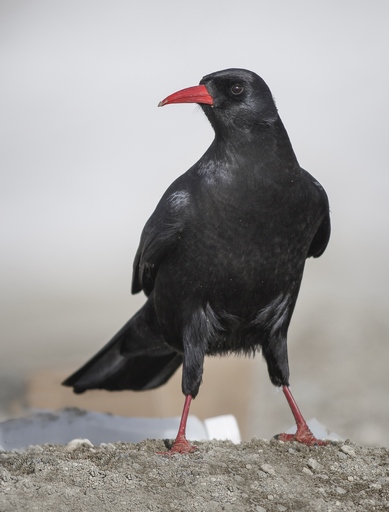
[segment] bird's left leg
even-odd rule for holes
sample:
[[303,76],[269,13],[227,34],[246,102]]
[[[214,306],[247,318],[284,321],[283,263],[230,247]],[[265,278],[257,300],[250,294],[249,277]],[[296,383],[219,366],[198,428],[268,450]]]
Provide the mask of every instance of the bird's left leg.
[[282,441],[295,441],[311,446],[319,445],[319,446],[328,444],[327,441],[317,439],[313,434],[309,428],[297,405],[289,388],[289,386],[285,385],[282,388],[296,422],[297,430],[295,434],[285,434],[285,433],[276,435],[275,438]]
[[186,427],[191,401],[197,396],[202,379],[205,350],[207,345],[207,322],[203,321],[204,313],[202,310],[193,316],[183,335],[183,348],[184,346],[182,377],[182,391],[185,396],[185,400],[178,433],[171,449],[163,454],[169,455],[177,453],[184,454],[190,454],[197,450],[197,447],[189,443],[186,437]]
[[267,362],[270,379],[274,385],[282,387],[284,393],[296,422],[297,430],[295,434],[287,434],[283,433],[275,436],[276,439],[284,441],[296,441],[308,445],[323,445],[327,444],[325,441],[319,440],[314,436],[310,430],[297,405],[289,388],[289,370],[287,350],[286,335],[276,337],[275,335],[269,342],[263,346],[263,354]]

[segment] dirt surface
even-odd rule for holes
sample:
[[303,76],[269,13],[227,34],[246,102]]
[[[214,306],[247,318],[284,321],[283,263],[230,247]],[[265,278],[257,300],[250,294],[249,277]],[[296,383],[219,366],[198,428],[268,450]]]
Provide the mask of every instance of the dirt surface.
[[310,447],[276,441],[253,440],[239,445],[220,441],[198,443],[199,449],[194,455],[168,457],[156,455],[156,451],[165,449],[163,441],[147,441],[137,444],[107,444],[96,447],[91,445],[61,446],[48,445],[32,447],[23,452],[0,452],[0,512],[28,510],[51,511],[159,511],[262,512],[305,511],[309,512],[352,511],[374,511],[389,510],[389,451],[385,448],[364,447],[350,443],[333,443],[324,447]]

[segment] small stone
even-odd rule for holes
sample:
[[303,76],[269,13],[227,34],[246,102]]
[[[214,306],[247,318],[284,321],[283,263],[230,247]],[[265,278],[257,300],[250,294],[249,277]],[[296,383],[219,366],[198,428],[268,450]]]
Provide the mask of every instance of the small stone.
[[342,445],[340,449],[345,453],[353,457],[357,456],[356,455],[355,452],[351,446],[347,445]]
[[100,446],[101,448],[111,450],[116,450],[116,446],[115,448],[114,444],[110,443],[101,443]]
[[382,488],[381,484],[377,483],[373,484],[370,484],[370,489],[373,489],[378,490]]
[[305,467],[302,470],[303,473],[307,474],[312,476],[313,475],[312,471]]
[[269,475],[275,476],[275,471],[271,465],[267,464],[263,464],[262,466],[261,464],[261,469],[266,473],[271,474]]
[[274,496],[270,494],[267,496],[267,497],[269,501],[273,501],[274,500]]
[[267,512],[266,509],[261,506],[258,505],[255,510],[257,511],[255,512]]
[[44,451],[42,446],[38,445],[29,445],[28,448],[30,450],[32,450],[36,452],[42,452]]
[[0,473],[0,480],[2,480],[4,482],[9,482],[11,479],[11,474],[6,469],[2,469]]
[[349,480],[347,481],[353,482],[354,481],[354,477],[353,476],[349,476],[347,479]]
[[166,488],[171,488],[172,486],[172,484],[168,482],[168,483],[165,484]]
[[342,452],[337,452],[337,455],[339,459],[347,459],[347,454]]
[[312,458],[311,458],[307,461],[307,465],[312,469],[315,471],[322,468],[322,465],[316,460]]
[[251,470],[252,469],[252,465],[250,464],[246,464],[245,468],[246,466],[246,469]]
[[340,494],[345,494],[347,491],[344,489],[340,487],[337,487],[336,490],[337,493]]
[[65,450],[68,451],[73,451],[82,446],[88,446],[93,447],[93,445],[90,440],[86,439],[82,439],[78,438],[79,439],[74,439],[69,442],[65,447]]

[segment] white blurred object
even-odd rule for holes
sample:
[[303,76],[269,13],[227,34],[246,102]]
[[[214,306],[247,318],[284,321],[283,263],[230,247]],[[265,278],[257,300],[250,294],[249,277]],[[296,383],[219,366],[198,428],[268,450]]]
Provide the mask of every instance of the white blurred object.
[[[124,442],[136,443],[146,439],[174,439],[177,434],[180,418],[138,418],[124,417],[82,410],[75,408],[66,408],[55,412],[49,411],[38,411],[24,418],[12,419],[0,423],[0,448],[7,451],[14,449],[26,448],[31,445],[49,444],[66,444],[76,438],[86,438],[96,445],[103,443]],[[207,419],[203,423],[196,416],[189,416],[187,423],[187,438],[192,441],[213,439],[230,440],[235,443],[239,443],[241,439],[237,422],[231,414]]]
[[[335,433],[330,431],[327,427],[322,424],[315,418],[311,418],[311,419],[307,421],[308,426],[313,434],[317,439],[337,441],[343,441],[344,439]],[[295,425],[287,430],[286,431],[287,434],[294,434],[296,431],[296,425]]]
[[232,415],[223,415],[219,416],[210,418],[204,420],[204,425],[209,439],[226,440],[230,440],[234,443],[237,444],[241,442],[240,432],[236,418]]

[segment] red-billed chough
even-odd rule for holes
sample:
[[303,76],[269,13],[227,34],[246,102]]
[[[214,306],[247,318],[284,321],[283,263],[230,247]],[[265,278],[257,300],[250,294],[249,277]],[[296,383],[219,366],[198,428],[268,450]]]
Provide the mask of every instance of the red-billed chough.
[[191,401],[198,393],[202,379],[204,356],[233,353],[252,355],[260,349],[266,361],[271,382],[282,387],[296,421],[296,435],[279,434],[278,439],[299,441],[308,444],[322,444],[311,433],[290,392],[287,347],[287,332],[298,294],[306,258],[320,256],[326,248],[330,234],[329,206],[327,196],[321,185],[299,165],[269,89],[257,74],[243,69],[228,69],[205,76],[199,85],[176,92],[160,102],[160,106],[172,103],[199,103],[215,132],[214,141],[199,161],[168,188],[144,228],[134,263],[132,293],[143,291],[148,298],[144,305],[111,340],[84,366],[64,381],[64,385],[73,387],[77,394],[93,388],[112,390],[147,390],[163,385],[182,364],[182,390],[186,398],[178,434],[170,453],[190,453],[196,449],[185,438],[186,421]]

